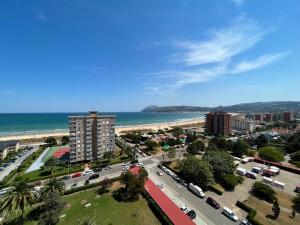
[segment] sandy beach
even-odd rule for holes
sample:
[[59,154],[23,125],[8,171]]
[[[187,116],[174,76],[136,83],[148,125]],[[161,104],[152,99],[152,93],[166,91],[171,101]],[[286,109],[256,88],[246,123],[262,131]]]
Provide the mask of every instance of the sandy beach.
[[[116,134],[119,134],[123,132],[137,130],[155,130],[169,128],[176,126],[191,126],[191,125],[204,122],[204,118],[200,118],[198,119],[194,119],[182,121],[174,122],[159,123],[151,124],[132,125],[126,126],[118,126],[115,128],[116,132]],[[14,135],[4,136],[0,137],[0,141],[15,140],[25,141],[26,140],[37,140],[49,137],[59,137],[67,135],[69,135],[69,132],[47,132],[49,133],[30,134]]]

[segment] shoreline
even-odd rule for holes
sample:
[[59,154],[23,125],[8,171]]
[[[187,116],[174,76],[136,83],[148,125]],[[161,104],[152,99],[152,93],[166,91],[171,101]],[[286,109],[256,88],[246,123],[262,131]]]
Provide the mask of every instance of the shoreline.
[[[195,119],[191,119],[179,121],[169,122],[157,123],[149,124],[131,125],[119,126],[115,126],[115,133],[118,134],[125,132],[137,130],[155,130],[168,128],[169,130],[171,127],[178,126],[182,126],[195,124],[204,122],[204,118],[193,118]],[[31,133],[23,134],[15,134],[0,136],[0,141],[18,140],[22,141],[23,140],[30,140],[41,139],[49,137],[59,137],[67,135],[69,135],[69,132],[60,130],[61,131],[54,132],[56,131],[41,133],[35,133],[29,134]]]

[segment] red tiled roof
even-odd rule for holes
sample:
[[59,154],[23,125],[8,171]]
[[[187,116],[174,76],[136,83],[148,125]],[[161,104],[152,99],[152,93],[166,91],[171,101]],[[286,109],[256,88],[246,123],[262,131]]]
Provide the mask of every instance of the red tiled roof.
[[53,157],[57,158],[58,160],[60,158],[65,154],[71,151],[70,150],[69,148],[61,148],[59,149],[53,153]]
[[[146,182],[145,183],[145,189],[152,198],[158,205],[168,217],[172,222],[175,225],[195,225],[195,224],[178,206],[165,194],[153,183],[151,179],[148,178]],[[132,174],[136,175],[139,173],[140,169],[139,167],[133,167],[129,170]]]

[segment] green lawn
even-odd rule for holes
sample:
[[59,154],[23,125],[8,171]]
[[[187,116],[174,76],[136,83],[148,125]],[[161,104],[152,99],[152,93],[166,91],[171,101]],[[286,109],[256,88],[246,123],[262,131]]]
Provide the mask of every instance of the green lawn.
[[[110,225],[108,224],[117,225],[159,225],[160,223],[149,208],[145,199],[141,198],[139,201],[126,203],[122,202],[118,202],[109,194],[105,194],[101,196],[96,196],[95,189],[91,189],[63,197],[67,204],[67,208],[63,210],[62,214],[66,214],[66,217],[59,222],[60,225],[77,225],[78,219],[87,216],[92,216],[103,225]],[[90,203],[93,205],[88,208],[84,208],[85,203]]]

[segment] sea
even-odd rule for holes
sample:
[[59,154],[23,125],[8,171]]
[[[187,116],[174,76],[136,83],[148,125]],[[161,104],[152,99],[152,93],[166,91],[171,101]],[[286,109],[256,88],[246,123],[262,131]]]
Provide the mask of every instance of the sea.
[[[20,135],[33,134],[45,133],[58,132],[64,132],[68,130],[68,116],[75,115],[85,115],[85,113],[0,113],[0,136]],[[194,119],[204,119],[204,112],[196,112],[174,113],[160,113],[138,112],[107,112],[100,114],[107,115],[116,115],[116,126],[126,126],[133,125],[152,124],[170,122],[177,122],[186,121]]]

